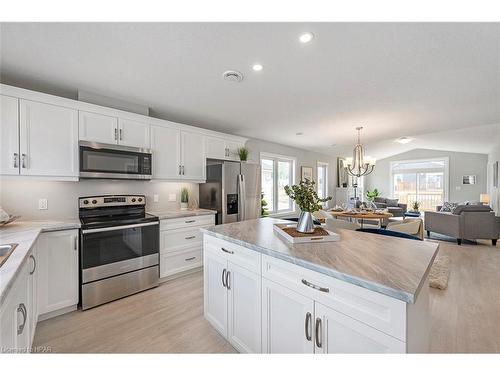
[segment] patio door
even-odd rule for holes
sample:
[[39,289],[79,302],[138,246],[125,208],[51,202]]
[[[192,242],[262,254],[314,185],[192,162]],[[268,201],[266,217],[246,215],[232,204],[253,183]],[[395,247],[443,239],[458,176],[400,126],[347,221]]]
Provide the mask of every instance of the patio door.
[[440,159],[414,160],[408,161],[399,161],[391,163],[391,188],[394,198],[398,198],[401,203],[407,203],[410,210],[412,205],[416,201],[420,203],[420,210],[435,210],[436,205],[441,205],[447,200],[448,194],[448,158],[442,158]]

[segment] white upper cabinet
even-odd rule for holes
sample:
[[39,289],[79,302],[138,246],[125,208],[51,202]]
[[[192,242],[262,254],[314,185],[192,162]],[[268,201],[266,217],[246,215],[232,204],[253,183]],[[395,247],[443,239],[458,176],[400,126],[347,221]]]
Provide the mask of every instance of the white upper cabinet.
[[208,158],[228,160],[239,160],[238,149],[244,146],[244,144],[239,142],[233,141],[227,139],[207,136],[205,141],[206,147],[206,157]]
[[73,109],[47,104],[25,100],[20,100],[20,170],[22,175],[45,176],[54,176],[77,177],[79,173],[78,162],[78,112]]
[[79,111],[79,139],[81,140],[102,143],[113,144],[117,144],[118,140],[118,118],[84,111]]
[[202,134],[193,132],[181,131],[181,155],[182,177],[183,179],[198,180],[205,180],[206,171],[205,164],[206,166],[205,153],[205,138]]
[[16,98],[0,95],[0,144],[1,148],[0,155],[0,174],[5,175],[19,175],[19,162],[20,158],[19,147],[19,119],[18,115],[19,111],[19,100]]
[[123,119],[119,119],[118,143],[121,145],[144,148],[150,148],[150,125],[144,123],[128,120]]
[[151,128],[151,147],[153,155],[153,179],[180,179],[180,130],[172,128],[157,126],[153,125]]

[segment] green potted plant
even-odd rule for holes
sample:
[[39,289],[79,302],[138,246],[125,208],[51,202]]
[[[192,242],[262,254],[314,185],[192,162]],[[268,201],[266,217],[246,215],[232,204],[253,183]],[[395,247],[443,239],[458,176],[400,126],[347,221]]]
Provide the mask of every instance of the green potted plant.
[[287,186],[284,188],[286,193],[299,207],[301,211],[297,226],[297,231],[304,233],[314,233],[314,225],[312,213],[322,208],[322,203],[326,202],[332,199],[331,195],[325,198],[319,198],[315,188],[315,182],[308,179],[305,179],[297,185]]
[[241,147],[240,149],[239,147],[237,151],[241,162],[242,161],[247,161],[248,157],[249,151],[246,147]]
[[185,187],[184,186],[181,190],[181,210],[186,210],[188,209],[189,193],[188,189]]
[[373,202],[375,198],[377,198],[380,194],[380,193],[376,188],[371,191],[367,190],[366,195],[366,197],[369,202]]
[[413,201],[411,205],[413,213],[414,212],[419,212],[420,203],[417,201]]

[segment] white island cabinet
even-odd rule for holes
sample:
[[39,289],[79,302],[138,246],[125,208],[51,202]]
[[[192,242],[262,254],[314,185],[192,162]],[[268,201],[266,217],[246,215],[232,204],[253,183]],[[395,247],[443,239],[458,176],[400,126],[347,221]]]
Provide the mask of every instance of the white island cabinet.
[[[274,219],[260,219],[218,226],[204,229],[204,267],[205,317],[239,352],[286,353],[408,353],[427,352],[429,336],[428,319],[428,271],[438,248],[437,244],[425,244],[417,241],[403,240],[389,241],[354,231],[341,232],[342,241],[336,243],[290,245],[274,235],[272,228]],[[379,278],[384,278],[378,270],[391,267],[401,266],[400,274],[381,284]],[[339,270],[345,263],[353,273],[363,271],[366,279],[361,279]],[[381,251],[371,259],[362,258],[377,251],[379,244]],[[408,245],[399,255],[390,251]],[[393,263],[399,256],[408,263]],[[372,240],[371,249],[366,249],[366,240]],[[344,246],[351,247],[351,253],[344,253]],[[408,254],[416,254],[409,262]],[[337,252],[344,257],[341,261]],[[309,252],[306,246],[312,246]]]

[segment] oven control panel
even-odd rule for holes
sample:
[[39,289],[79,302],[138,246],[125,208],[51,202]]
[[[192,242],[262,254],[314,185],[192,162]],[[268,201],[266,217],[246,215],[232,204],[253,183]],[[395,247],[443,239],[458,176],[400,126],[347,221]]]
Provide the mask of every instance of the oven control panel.
[[91,208],[104,207],[123,206],[138,205],[138,206],[146,204],[146,197],[143,195],[121,195],[119,196],[110,195],[106,196],[79,197],[79,208]]

